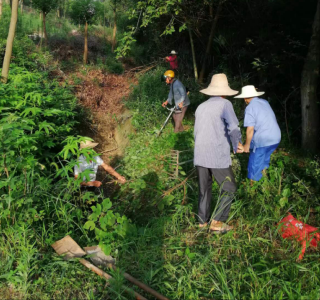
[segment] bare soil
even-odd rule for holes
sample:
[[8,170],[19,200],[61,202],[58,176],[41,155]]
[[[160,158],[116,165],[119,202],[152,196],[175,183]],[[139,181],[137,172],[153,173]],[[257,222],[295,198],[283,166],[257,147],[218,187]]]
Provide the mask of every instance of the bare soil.
[[99,143],[96,149],[106,163],[110,163],[123,155],[123,152],[128,143],[128,136],[133,130],[131,123],[131,113],[125,108],[124,103],[125,98],[129,96],[131,89],[136,82],[135,78],[126,74],[122,75],[107,74],[100,70],[89,70],[87,71],[81,70],[67,75],[72,82],[76,78],[81,79],[82,83],[76,86],[75,96],[79,99],[79,103],[86,109],[92,122],[84,123],[80,133],[85,136],[91,137],[94,141]]

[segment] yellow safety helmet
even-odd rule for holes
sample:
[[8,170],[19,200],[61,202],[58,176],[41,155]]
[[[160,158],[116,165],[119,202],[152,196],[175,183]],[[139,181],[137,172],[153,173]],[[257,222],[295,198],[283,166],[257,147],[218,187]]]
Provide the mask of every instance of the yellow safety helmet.
[[174,71],[170,70],[167,70],[164,74],[163,76],[165,77],[169,77],[174,78],[175,76],[175,75]]

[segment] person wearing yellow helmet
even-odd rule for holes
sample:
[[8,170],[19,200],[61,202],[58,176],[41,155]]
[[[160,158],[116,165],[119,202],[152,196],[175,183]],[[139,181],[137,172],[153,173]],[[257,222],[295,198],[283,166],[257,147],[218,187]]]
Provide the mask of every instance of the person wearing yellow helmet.
[[170,89],[167,100],[162,103],[162,106],[165,107],[169,104],[172,105],[172,100],[174,99],[176,110],[174,114],[173,113],[173,118],[175,123],[175,127],[174,132],[180,132],[184,130],[182,123],[182,121],[186,112],[187,108],[190,103],[186,89],[184,85],[177,79],[175,79],[175,73],[171,70],[167,70],[163,76],[165,80],[166,84],[170,86]]

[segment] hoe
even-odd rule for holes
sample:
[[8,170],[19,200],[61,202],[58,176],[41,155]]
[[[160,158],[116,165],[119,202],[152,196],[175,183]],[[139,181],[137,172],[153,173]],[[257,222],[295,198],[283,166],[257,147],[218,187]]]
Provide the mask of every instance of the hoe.
[[[58,255],[63,255],[66,260],[74,258],[80,258],[79,262],[92,271],[102,277],[108,280],[112,279],[111,275],[108,274],[99,268],[92,264],[87,260],[80,257],[88,255],[93,263],[99,266],[108,267],[116,270],[115,261],[111,256],[106,256],[103,252],[99,246],[88,247],[84,248],[85,252],[70,236],[67,236],[62,239],[52,244],[52,246]],[[151,294],[155,297],[160,300],[169,300],[168,298],[160,294],[154,290],[143,283],[139,281],[127,273],[123,273],[124,277],[129,281],[147,292]],[[123,286],[126,292],[130,294],[135,296],[136,299],[141,300],[148,300],[138,293],[127,287]]]

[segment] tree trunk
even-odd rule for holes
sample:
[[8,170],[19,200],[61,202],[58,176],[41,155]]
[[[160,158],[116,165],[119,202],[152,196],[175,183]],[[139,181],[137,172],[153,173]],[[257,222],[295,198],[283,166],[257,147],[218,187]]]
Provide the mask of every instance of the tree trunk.
[[66,13],[68,8],[67,3],[68,2],[64,0],[64,6],[63,10],[64,18],[66,18]]
[[85,26],[85,32],[84,47],[83,63],[85,65],[87,64],[88,50],[88,24],[86,21]]
[[1,20],[2,12],[2,0],[0,0],[0,18]]
[[116,7],[116,3],[115,3],[113,11],[114,21],[113,31],[112,44],[112,52],[114,52],[116,44],[116,38],[117,24],[117,20]]
[[106,32],[106,16],[105,12],[106,4],[106,0],[105,0],[103,4],[104,6],[103,20],[104,34],[104,38],[105,40]]
[[15,34],[16,26],[18,15],[18,0],[13,0],[12,5],[11,18],[8,36],[7,39],[5,56],[3,62],[2,72],[2,76],[1,80],[3,83],[7,83],[9,70],[10,63],[11,59],[13,44]]
[[45,42],[45,47],[49,46],[48,45],[47,35],[46,26],[46,14],[44,13],[42,14],[43,18],[42,16],[43,26],[43,34]]
[[212,22],[209,38],[205,54],[203,61],[199,79],[199,82],[203,82],[206,70],[206,67],[208,63],[208,57],[210,54],[213,40],[216,27],[218,20],[220,16],[221,8],[222,10],[222,5],[224,0],[220,0],[219,2],[215,16]]
[[303,149],[315,152],[318,148],[319,138],[319,111],[317,101],[317,89],[319,73],[320,53],[320,0],[318,0],[317,8],[314,20],[312,34],[307,55],[302,72],[301,85],[301,97],[302,119],[302,145]]
[[192,32],[190,28],[188,27],[189,34],[191,47],[192,53],[193,64],[195,79],[195,81],[198,81],[198,72],[197,68],[195,52],[194,48],[194,44],[192,36]]

